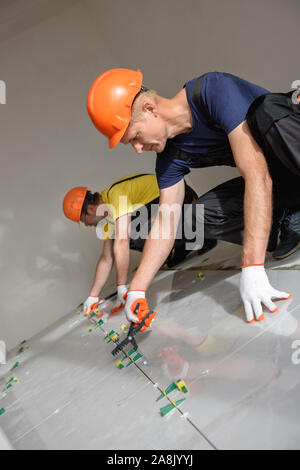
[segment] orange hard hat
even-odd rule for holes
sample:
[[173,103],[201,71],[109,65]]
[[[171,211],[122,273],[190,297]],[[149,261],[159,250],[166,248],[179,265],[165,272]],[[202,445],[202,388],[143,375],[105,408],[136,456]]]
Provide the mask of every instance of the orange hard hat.
[[91,119],[97,129],[109,139],[109,147],[112,148],[117,145],[124,134],[129,124],[131,117],[131,107],[135,97],[141,91],[143,75],[140,70],[135,71],[127,69],[111,69],[100,75],[93,83],[89,91],[87,99],[87,109]]
[[84,202],[87,191],[87,187],[75,187],[68,191],[64,198],[63,203],[63,211],[66,217],[75,222],[80,223],[81,212]]

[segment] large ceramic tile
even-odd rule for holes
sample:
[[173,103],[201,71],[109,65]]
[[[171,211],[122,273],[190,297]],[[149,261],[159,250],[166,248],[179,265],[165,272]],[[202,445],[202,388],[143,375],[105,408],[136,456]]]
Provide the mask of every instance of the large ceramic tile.
[[13,450],[13,449],[10,443],[2,429],[0,427],[0,450]]
[[[143,376],[131,377],[126,370],[126,375],[117,370],[115,378],[106,383],[99,384],[86,395],[74,400],[55,415],[51,416],[37,428],[23,436],[14,443],[16,449],[115,449],[210,449],[211,447],[191,425],[175,409],[169,417],[160,417],[159,408],[167,403],[161,402],[156,402],[157,391]],[[181,411],[186,411],[184,402]],[[120,390],[121,384],[127,392]]]
[[[107,314],[115,302],[109,302],[104,306],[106,322],[102,329],[95,329],[92,322],[73,312],[44,332],[28,341],[30,348],[18,356],[10,353],[9,362],[0,377],[2,386],[13,373],[19,380],[0,401],[6,412],[0,419],[0,423],[12,446],[21,449],[77,448],[90,449],[180,449],[243,448],[285,448],[298,447],[298,426],[295,417],[299,411],[297,395],[299,370],[291,361],[292,350],[291,341],[297,339],[300,300],[299,285],[299,271],[270,269],[268,273],[271,284],[283,290],[292,291],[293,297],[288,301],[277,302],[281,310],[276,314],[266,313],[264,323],[246,324],[238,288],[239,272],[227,270],[215,271],[202,269],[205,277],[202,281],[197,275],[198,270],[190,268],[178,271],[160,272],[148,292],[149,306],[157,310],[158,314],[151,330],[137,335],[137,341],[144,358],[121,370],[116,367],[117,360],[123,358],[122,354],[115,358],[111,353],[114,345],[104,342],[105,331],[120,331],[121,324],[126,322],[123,311],[111,316]],[[167,401],[155,402],[159,392],[156,387],[164,388],[177,379],[184,379],[190,389],[182,406],[163,419],[158,411]],[[20,361],[19,367],[12,373],[9,369],[16,359]],[[259,427],[267,438],[261,439],[253,430]],[[171,400],[182,398],[181,392],[173,392]],[[135,436],[144,436],[138,441]]]
[[[138,340],[140,346],[152,365],[157,368],[162,362],[164,372],[173,368],[176,372],[175,363],[188,362],[195,357],[195,351],[201,354],[201,358],[205,357],[212,349],[215,353],[214,362],[223,361],[226,356],[231,354],[256,336],[261,334],[260,323],[250,325],[245,322],[245,317],[238,288],[239,274],[231,271],[216,272],[203,270],[206,278],[201,281],[197,276],[197,272],[189,270],[176,272],[150,288],[148,297],[150,306],[155,305],[158,312],[152,331],[146,336],[141,333]],[[284,290],[289,290],[297,295],[298,274],[294,275],[291,281],[284,271],[277,272],[269,271],[270,282]],[[280,308],[279,315],[283,307],[294,303],[294,296],[291,300],[277,302]],[[207,370],[206,362],[201,360],[203,364],[203,371]],[[170,368],[166,367],[169,362]]]
[[299,359],[300,339],[300,305],[299,301],[282,312],[275,318],[267,318],[261,335],[257,336],[222,362],[214,364],[212,356],[206,363],[208,368],[206,375],[201,377],[201,369],[198,380],[196,376],[191,382],[191,389],[195,386],[202,384],[198,398],[191,396],[189,403],[193,411],[192,415],[193,419],[204,431],[207,436],[212,439],[218,448],[261,449],[288,449],[300,447],[300,432],[298,419],[300,411],[299,389],[300,379]]
[[[0,401],[6,412],[1,418],[1,423],[9,440],[15,448],[45,449],[50,448],[92,448],[141,449],[212,448],[176,409],[168,417],[161,417],[159,411],[168,401],[156,403],[156,399],[160,393],[154,386],[149,366],[147,371],[151,380],[134,364],[121,370],[116,367],[116,360],[111,354],[111,346],[104,341],[105,334],[99,328],[95,330],[89,321],[73,314],[57,327],[28,342],[30,346],[31,357],[24,361],[27,351],[22,354],[23,363],[13,372],[19,379]],[[143,439],[135,440],[138,435],[144,435]],[[92,332],[87,331],[89,327],[93,328]]]
[[[68,320],[65,325],[65,336],[56,335],[54,330],[29,342],[31,357],[21,362],[26,356],[27,350],[19,357],[17,356],[13,359],[21,361],[19,367],[5,376],[6,381],[14,375],[18,377],[19,383],[14,383],[0,402],[7,411],[2,421],[7,421],[8,425],[6,429],[7,434],[12,441],[17,439],[31,428],[36,426],[50,415],[65,406],[78,396],[88,393],[90,388],[96,383],[107,380],[113,373],[114,360],[110,354],[103,352],[103,336],[97,331],[91,333],[87,330],[89,326],[85,319],[79,320],[73,315],[73,321]],[[68,331],[71,324],[73,324],[72,328]],[[63,325],[59,325],[63,331]]]
[[[299,273],[290,271],[269,272],[270,283],[279,283],[282,289],[293,291],[293,299],[280,303],[280,310],[277,314],[265,313],[265,322],[248,325],[240,317],[227,313],[231,304],[224,295],[224,306],[227,310],[226,316],[209,311],[212,316],[211,326],[207,329],[207,334],[200,346],[190,343],[183,346],[182,342],[189,337],[189,331],[186,329],[182,339],[179,328],[173,338],[174,344],[165,354],[163,368],[170,375],[184,374],[190,389],[189,404],[192,410],[192,418],[218,448],[282,448],[299,447],[299,429],[293,413],[299,414],[300,402],[295,391],[300,377],[299,366],[292,363],[292,353],[296,354],[292,347],[300,336],[298,324],[300,317]],[[272,435],[263,439],[260,433],[253,433],[254,426],[272,426],[273,421]],[[277,413],[275,404],[280,393],[284,395],[284,391],[292,389],[293,401],[289,395],[282,401]],[[196,326],[190,333],[190,339],[197,329]],[[272,409],[271,418],[268,414],[268,405]],[[265,414],[263,402],[267,405]],[[237,310],[242,315],[242,307]],[[203,304],[201,295],[199,303]],[[204,323],[200,321],[200,329]],[[264,398],[267,393],[268,401]],[[216,292],[220,293],[218,286]]]

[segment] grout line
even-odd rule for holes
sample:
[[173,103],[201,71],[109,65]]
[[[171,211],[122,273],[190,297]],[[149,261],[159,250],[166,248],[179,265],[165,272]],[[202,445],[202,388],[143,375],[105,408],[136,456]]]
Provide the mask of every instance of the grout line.
[[60,408],[56,410],[48,416],[41,421],[39,423],[28,430],[22,435],[15,439],[14,440],[14,444],[40,426],[51,418],[51,417],[59,412],[71,403],[72,403],[72,400],[65,404]]
[[[175,407],[178,412],[182,415],[190,425],[194,427],[194,428],[202,437],[214,450],[218,450],[217,448],[202,431],[198,428],[196,424],[191,421],[187,416],[184,416],[184,414],[180,408],[176,407]],[[155,388],[161,393],[163,393],[163,391],[153,380],[136,362],[132,361],[133,363],[136,367],[152,384],[156,386]],[[90,321],[97,325],[97,321],[93,319],[95,318],[91,318],[85,317]],[[107,336],[108,334],[100,324],[99,327],[102,330],[103,334],[104,332]],[[172,400],[166,395],[166,399],[167,398],[169,402],[173,404]],[[122,353],[124,354],[124,358],[129,356],[124,352],[122,348]],[[119,343],[114,340],[112,340],[113,343],[117,345]]]

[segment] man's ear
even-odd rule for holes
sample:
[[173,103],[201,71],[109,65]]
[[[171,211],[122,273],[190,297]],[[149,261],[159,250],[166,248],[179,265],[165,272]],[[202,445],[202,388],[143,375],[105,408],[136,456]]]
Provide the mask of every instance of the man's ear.
[[143,102],[142,109],[143,111],[148,112],[152,114],[155,114],[157,111],[157,107],[156,103],[150,100],[146,100]]

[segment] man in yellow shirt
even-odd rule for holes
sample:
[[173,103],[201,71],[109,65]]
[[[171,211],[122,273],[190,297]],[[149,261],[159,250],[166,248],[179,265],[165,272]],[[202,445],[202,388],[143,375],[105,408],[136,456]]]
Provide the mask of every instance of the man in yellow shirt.
[[[95,309],[99,301],[99,294],[106,283],[115,260],[116,268],[118,292],[118,300],[122,305],[127,289],[127,281],[130,258],[130,249],[142,252],[146,240],[155,216],[155,210],[158,206],[159,198],[159,190],[155,174],[132,174],[124,177],[116,181],[100,193],[93,193],[85,187],[79,187],[73,188],[65,195],[63,203],[63,210],[66,217],[76,222],[96,227],[97,236],[104,240],[103,250],[97,264],[95,276],[90,293],[84,304],[84,312],[87,316]],[[175,239],[173,249],[167,260],[168,267],[173,267],[185,258],[188,252],[185,248],[186,238]],[[185,195],[184,204],[191,204],[198,197],[194,190],[185,183]],[[206,240],[202,248],[198,253],[204,253],[216,245],[216,240]]]

